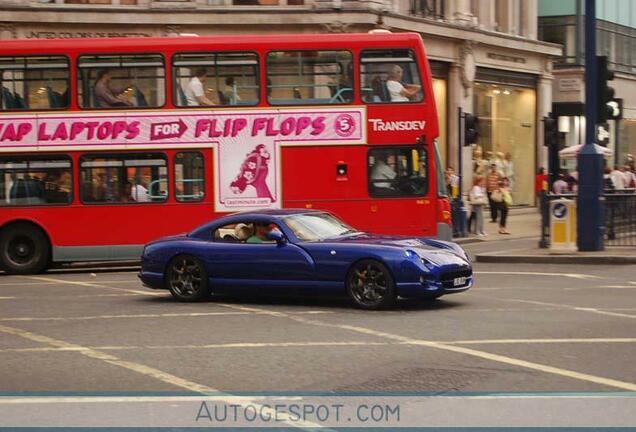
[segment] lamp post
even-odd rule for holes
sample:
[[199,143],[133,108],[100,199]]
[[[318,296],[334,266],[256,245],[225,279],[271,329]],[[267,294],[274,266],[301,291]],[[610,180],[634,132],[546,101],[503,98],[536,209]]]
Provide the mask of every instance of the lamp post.
[[598,74],[596,56],[596,0],[585,0],[585,144],[578,156],[579,190],[577,202],[577,244],[579,251],[600,251],[604,249],[603,240],[603,226],[604,222],[603,207],[603,155],[595,146],[596,137],[597,103],[599,97],[597,87]]

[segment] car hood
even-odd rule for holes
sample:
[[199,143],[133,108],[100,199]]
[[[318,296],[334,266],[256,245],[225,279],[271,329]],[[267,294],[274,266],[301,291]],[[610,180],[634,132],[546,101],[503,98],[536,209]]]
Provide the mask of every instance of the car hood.
[[375,246],[384,246],[400,248],[404,250],[411,250],[421,257],[438,265],[452,265],[450,264],[463,265],[470,264],[469,258],[459,246],[453,243],[433,239],[398,236],[377,235],[364,233],[350,236],[345,236],[328,240],[329,243],[342,244],[355,244]]

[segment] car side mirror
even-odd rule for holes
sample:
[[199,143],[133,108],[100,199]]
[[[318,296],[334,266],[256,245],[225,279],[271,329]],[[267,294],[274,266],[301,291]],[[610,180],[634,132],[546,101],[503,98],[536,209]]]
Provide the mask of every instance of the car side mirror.
[[281,231],[277,230],[272,230],[267,233],[267,238],[272,241],[276,241],[277,245],[282,245],[286,243],[286,239],[284,235]]

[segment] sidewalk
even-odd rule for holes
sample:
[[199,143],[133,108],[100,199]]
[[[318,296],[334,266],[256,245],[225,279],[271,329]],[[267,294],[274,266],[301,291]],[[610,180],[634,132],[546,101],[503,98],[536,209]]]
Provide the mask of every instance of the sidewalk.
[[490,223],[490,214],[489,210],[484,210],[484,226],[487,236],[477,236],[469,233],[468,237],[458,238],[452,240],[460,244],[490,241],[539,237],[541,226],[541,216],[537,208],[530,208],[512,208],[508,216],[507,229],[511,234],[507,235],[499,234],[499,223]]
[[[541,227],[540,216],[536,208],[513,209],[509,215],[507,229],[512,233],[508,235],[498,234],[499,224],[491,223],[488,217],[485,222],[485,229],[488,235],[483,237],[478,237],[472,234],[467,237],[454,239],[457,243],[465,245],[476,244],[484,245],[475,255],[475,261],[486,263],[522,263],[545,264],[597,264],[601,265],[620,264],[636,264],[636,247],[606,247],[606,251],[596,252],[558,251],[547,249],[538,248]],[[483,251],[487,244],[489,250]],[[528,241],[532,239],[537,241]]]

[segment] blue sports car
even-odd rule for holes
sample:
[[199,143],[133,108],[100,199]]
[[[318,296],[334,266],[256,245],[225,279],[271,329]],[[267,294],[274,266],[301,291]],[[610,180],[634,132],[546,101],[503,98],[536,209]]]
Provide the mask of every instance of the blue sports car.
[[139,276],[145,286],[157,289],[168,289],[176,299],[183,301],[195,301],[204,299],[212,293],[224,293],[253,288],[261,292],[308,290],[316,293],[348,295],[356,306],[365,309],[379,309],[391,306],[398,296],[434,298],[467,290],[473,283],[471,263],[466,253],[457,244],[433,239],[377,235],[357,231],[327,212],[302,209],[285,209],[236,213],[200,226],[187,234],[160,239],[145,246],[142,257],[142,266]]

